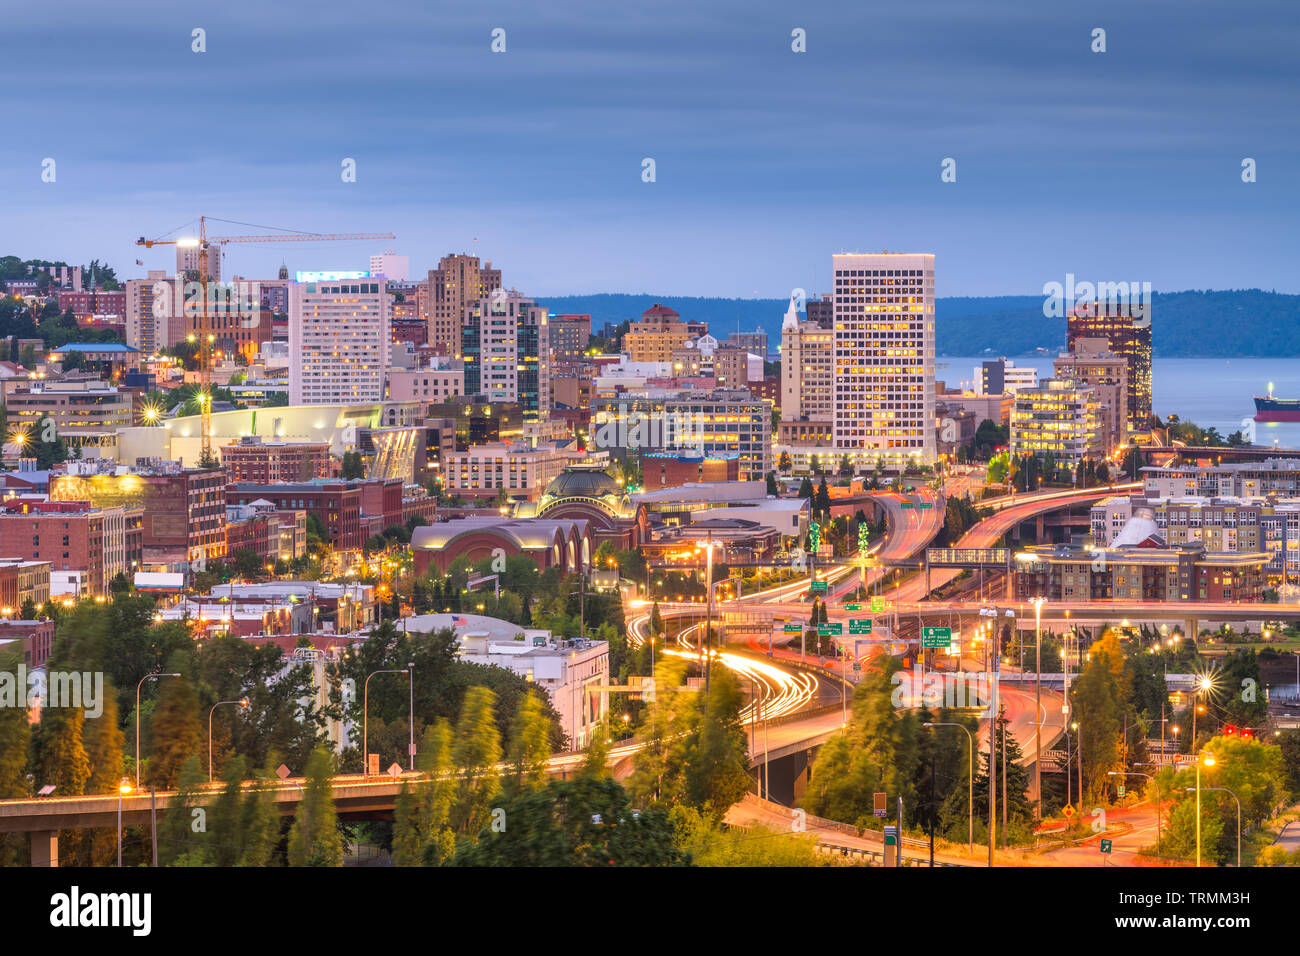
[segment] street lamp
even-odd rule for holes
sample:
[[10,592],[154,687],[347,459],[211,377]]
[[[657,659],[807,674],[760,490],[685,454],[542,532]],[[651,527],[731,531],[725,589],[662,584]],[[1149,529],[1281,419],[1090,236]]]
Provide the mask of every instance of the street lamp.
[[140,692],[142,684],[147,680],[165,677],[181,677],[181,673],[154,673],[145,675],[137,684],[135,715],[135,735],[136,739],[135,754],[135,785],[138,789],[140,785]]
[[[1227,792],[1236,801],[1237,813],[1237,849],[1236,862],[1237,868],[1241,868],[1241,804],[1235,793],[1228,788],[1216,787],[1202,788],[1207,791]],[[1200,790],[1198,773],[1198,847],[1198,866],[1200,865],[1199,858],[1199,794]],[[1207,762],[1207,766],[1213,766],[1212,758]],[[1190,790],[1193,788],[1185,788]]]
[[1160,818],[1161,808],[1159,787],[1155,777],[1149,774],[1134,771],[1126,772],[1108,771],[1107,776],[1120,776],[1122,777],[1130,775],[1142,776],[1151,781],[1156,791],[1156,816],[1157,838],[1157,847],[1158,849],[1161,841],[1161,833]]
[[363,777],[367,777],[369,772],[368,749],[368,681],[377,674],[388,673],[394,674],[398,673],[407,674],[409,679],[412,673],[408,666],[408,669],[382,669],[374,671],[368,674],[363,684]]
[[123,777],[119,783],[119,797],[117,821],[117,867],[122,868],[122,831],[123,797],[131,793],[132,789],[129,778]]
[[965,731],[968,737],[968,841],[971,853],[973,856],[973,736],[968,728],[961,724],[952,722],[927,722],[922,725],[928,727],[948,726],[957,727]]
[[1207,767],[1213,767],[1215,763],[1215,758],[1210,752],[1203,750],[1197,754],[1196,767],[1196,867],[1201,868],[1201,789],[1200,778],[1202,762]]
[[213,750],[212,741],[213,717],[216,707],[224,705],[237,705],[245,709],[249,707],[250,703],[248,696],[240,699],[232,701],[219,701],[210,708],[209,718],[208,743],[209,784],[213,782]]

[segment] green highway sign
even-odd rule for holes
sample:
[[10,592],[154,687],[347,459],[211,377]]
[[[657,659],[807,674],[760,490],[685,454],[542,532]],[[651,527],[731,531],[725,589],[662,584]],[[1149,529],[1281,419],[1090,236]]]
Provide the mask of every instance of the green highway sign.
[[885,609],[885,602],[883,598],[872,598],[871,608],[874,613],[882,613]]
[[849,619],[849,634],[868,634],[872,633],[873,620],[869,619]]
[[851,611],[861,611],[863,606],[859,603],[850,603],[845,605],[846,610]]
[[1100,852],[1107,854],[1111,853],[1113,848],[1113,841],[1109,839],[1102,839],[1100,842]]
[[828,589],[828,582],[823,580],[815,580],[811,582],[811,591],[814,593],[825,593]]
[[1125,795],[1125,788],[1123,784],[1117,785],[1117,796],[1122,799]]
[[912,509],[914,506],[911,501],[904,501],[899,505],[903,509]]
[[826,636],[838,635],[842,634],[843,628],[841,623],[823,623],[818,625],[818,631],[819,635]]
[[861,670],[860,662],[854,661],[853,665],[853,669],[855,672]]
[[932,503],[928,501],[921,501],[918,506],[921,509],[932,509]]
[[926,627],[922,629],[923,647],[930,648],[947,647],[951,642],[951,628],[947,627]]
[[803,629],[803,625],[799,623],[785,623],[783,626],[783,633],[800,633]]

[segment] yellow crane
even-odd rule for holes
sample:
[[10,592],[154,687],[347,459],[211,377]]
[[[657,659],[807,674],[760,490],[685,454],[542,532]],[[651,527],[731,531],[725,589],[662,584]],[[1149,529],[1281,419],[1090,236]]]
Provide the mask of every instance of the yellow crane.
[[268,243],[392,239],[397,237],[392,233],[323,233],[291,232],[263,235],[206,236],[206,217],[200,216],[198,237],[164,240],[149,240],[141,236],[135,243],[150,248],[156,245],[173,245],[199,249],[198,261],[202,300],[201,312],[197,331],[199,344],[201,427],[201,463],[208,466],[215,461],[211,453],[211,387],[210,383],[211,345],[214,338],[210,331],[208,307],[208,251],[214,245],[218,247],[233,243]]

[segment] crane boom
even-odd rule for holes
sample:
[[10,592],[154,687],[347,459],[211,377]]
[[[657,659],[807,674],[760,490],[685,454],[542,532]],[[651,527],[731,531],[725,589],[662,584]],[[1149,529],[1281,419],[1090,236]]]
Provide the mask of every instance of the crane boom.
[[282,241],[329,241],[350,240],[395,239],[395,234],[389,233],[357,233],[335,234],[313,233],[294,233],[247,236],[223,236],[209,237],[209,242],[221,244],[234,243],[272,243]]

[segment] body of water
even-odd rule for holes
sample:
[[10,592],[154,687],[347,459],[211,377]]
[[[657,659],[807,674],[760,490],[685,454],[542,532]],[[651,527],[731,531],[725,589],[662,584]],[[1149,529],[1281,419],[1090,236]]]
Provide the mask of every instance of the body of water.
[[[1273,383],[1275,396],[1283,398],[1300,398],[1300,358],[1161,358],[1153,359],[1153,408],[1162,420],[1173,413],[1202,427],[1215,427],[1224,435],[1242,429],[1244,419],[1253,419],[1255,412],[1253,397],[1267,393],[1269,381]],[[953,387],[973,381],[975,367],[988,358],[939,356],[936,377]],[[1283,447],[1300,448],[1300,423],[1256,423],[1256,444],[1277,444]],[[1053,375],[1052,357],[1024,356],[1009,359],[1016,366],[1037,368],[1040,379]]]

